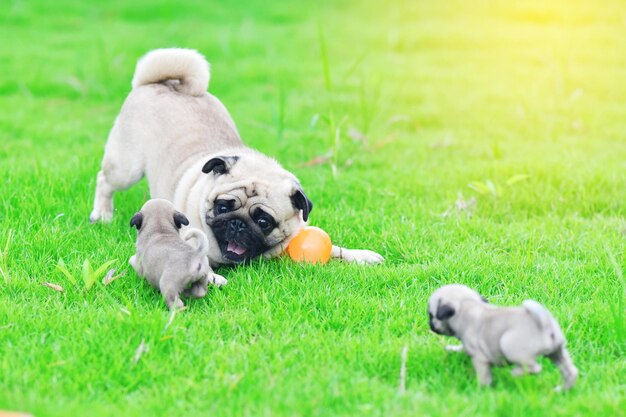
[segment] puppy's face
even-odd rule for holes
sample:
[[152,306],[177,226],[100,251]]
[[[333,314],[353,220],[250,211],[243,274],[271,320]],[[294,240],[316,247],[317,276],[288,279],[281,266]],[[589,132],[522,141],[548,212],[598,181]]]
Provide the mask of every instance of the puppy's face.
[[454,284],[441,287],[434,292],[429,299],[428,304],[429,324],[432,331],[439,334],[451,336],[455,336],[455,330],[450,323],[451,319],[460,313],[461,308],[463,301],[474,301],[482,303],[486,302],[485,298],[475,291],[466,286],[458,284]]
[[184,225],[189,225],[189,220],[183,214],[177,211],[172,203],[164,199],[151,199],[144,204],[139,212],[135,213],[130,222],[130,227],[136,227],[140,236],[147,230],[157,229],[161,231],[169,231],[176,232]]
[[[230,264],[241,263],[261,255],[276,254],[284,251],[288,242],[304,225],[313,206],[302,190],[295,176],[282,168],[277,162],[263,155],[255,153],[245,153],[237,156],[211,158],[204,166],[203,171],[206,175],[213,176],[214,181],[209,193],[204,198],[202,212],[204,220],[214,236],[218,246],[221,263]],[[216,259],[213,249],[211,258]]]

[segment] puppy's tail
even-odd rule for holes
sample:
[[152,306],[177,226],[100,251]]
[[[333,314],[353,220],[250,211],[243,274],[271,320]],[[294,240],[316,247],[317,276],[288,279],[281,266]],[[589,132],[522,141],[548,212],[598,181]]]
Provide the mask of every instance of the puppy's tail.
[[[208,255],[209,244],[206,236],[204,232],[196,228],[189,228],[183,233],[182,238],[186,243],[195,248],[198,252],[200,254]],[[191,240],[195,240],[195,244],[192,243]]]
[[148,84],[168,82],[178,92],[194,96],[203,95],[207,90],[210,76],[209,65],[205,58],[199,52],[189,49],[169,48],[167,49],[157,49],[149,52],[138,61],[132,83],[133,88]]
[[565,344],[565,338],[559,324],[549,311],[541,304],[533,300],[525,300],[522,304],[523,308],[527,311],[542,330],[544,335],[549,338],[551,344],[556,348]]

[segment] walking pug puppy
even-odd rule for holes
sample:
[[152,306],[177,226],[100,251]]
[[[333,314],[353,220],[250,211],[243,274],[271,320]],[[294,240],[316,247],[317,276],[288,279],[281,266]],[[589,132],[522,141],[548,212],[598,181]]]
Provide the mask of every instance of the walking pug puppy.
[[[207,294],[207,286],[209,282],[221,287],[228,282],[221,276],[214,273],[208,264],[208,240],[202,231],[198,229],[188,229],[181,238],[180,230],[183,225],[188,225],[190,221],[181,213],[176,211],[172,203],[163,199],[152,199],[145,203],[141,210],[133,216],[130,223],[131,227],[136,227],[138,232],[136,245],[137,253],[131,257],[129,261],[139,276],[145,277],[153,287],[160,290],[169,309],[179,309],[185,306],[180,297],[181,293],[187,296],[200,298]],[[196,240],[198,246],[192,246],[191,240]]]
[[[306,223],[313,206],[296,177],[281,167],[277,161],[245,146],[229,113],[219,100],[207,92],[209,77],[209,65],[197,51],[182,49],[158,49],[150,52],[138,62],[132,83],[133,89],[128,96],[109,135],[97,182],[91,221],[110,221],[113,214],[113,193],[128,188],[146,175],[152,198],[164,198],[174,203],[187,217],[191,225],[205,231],[209,242],[209,262],[214,267],[225,264],[237,264],[261,256],[270,258],[282,254],[288,243]],[[333,257],[361,263],[379,263],[384,260],[379,254],[366,250],[351,250],[334,246]]]
[[498,307],[487,304],[486,300],[475,291],[463,285],[455,284],[441,287],[432,294],[428,302],[429,324],[432,331],[439,334],[453,336],[461,340],[462,346],[449,346],[448,350],[465,351],[471,357],[480,385],[488,385],[492,383],[491,366],[512,363],[517,365],[512,371],[513,375],[521,375],[526,372],[538,374],[542,368],[535,359],[539,356],[547,356],[560,370],[563,380],[563,389],[569,389],[574,386],[578,373],[565,346],[566,341],[561,328],[549,311],[539,303],[531,300],[524,301],[521,307]]

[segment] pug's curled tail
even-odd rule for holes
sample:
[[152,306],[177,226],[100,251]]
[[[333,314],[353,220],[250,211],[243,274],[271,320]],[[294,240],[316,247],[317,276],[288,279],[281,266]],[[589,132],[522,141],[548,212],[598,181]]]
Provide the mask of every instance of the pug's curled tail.
[[169,48],[167,49],[157,49],[149,52],[138,61],[132,83],[132,87],[136,88],[143,85],[158,83],[166,83],[180,93],[195,96],[203,95],[207,90],[210,76],[209,65],[205,58],[198,52],[190,49]]
[[[187,229],[181,238],[189,245],[195,248],[198,252],[200,254],[208,255],[208,251],[209,245],[208,240],[204,232],[196,228]],[[193,242],[189,242],[195,239],[195,245]]]
[[555,348],[565,344],[565,338],[561,329],[558,323],[551,313],[541,304],[533,300],[525,300],[522,304],[523,308],[529,313],[537,324],[542,330],[544,335],[550,338],[550,341]]

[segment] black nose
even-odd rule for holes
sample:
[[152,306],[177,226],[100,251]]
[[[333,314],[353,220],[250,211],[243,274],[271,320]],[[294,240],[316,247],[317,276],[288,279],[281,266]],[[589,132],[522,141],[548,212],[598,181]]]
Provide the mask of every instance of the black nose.
[[242,220],[238,219],[234,219],[229,222],[228,229],[229,227],[229,232],[233,234],[235,236],[239,234],[241,232],[247,229],[246,225]]

